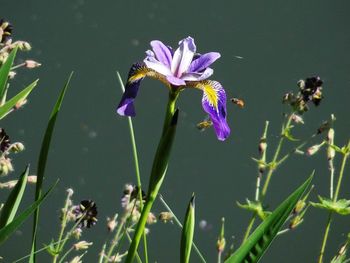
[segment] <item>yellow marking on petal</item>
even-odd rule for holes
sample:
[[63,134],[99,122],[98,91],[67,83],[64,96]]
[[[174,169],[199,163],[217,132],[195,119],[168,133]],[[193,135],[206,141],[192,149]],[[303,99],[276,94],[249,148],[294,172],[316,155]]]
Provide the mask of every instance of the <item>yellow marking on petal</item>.
[[217,110],[218,104],[218,96],[215,89],[209,83],[205,83],[203,87],[203,90],[210,105],[214,106]]

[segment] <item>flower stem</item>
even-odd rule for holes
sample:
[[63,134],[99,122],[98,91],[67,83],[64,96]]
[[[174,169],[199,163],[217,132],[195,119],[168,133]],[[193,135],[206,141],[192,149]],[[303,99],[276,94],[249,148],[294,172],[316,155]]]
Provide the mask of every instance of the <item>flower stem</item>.
[[[270,181],[274,171],[275,171],[278,165],[277,162],[285,137],[285,131],[290,128],[292,117],[293,111],[289,116],[286,124],[282,130],[281,136],[272,160],[272,165],[269,166],[268,171],[264,185],[260,195],[257,201],[263,202],[264,197],[265,198]],[[242,244],[246,241],[250,234],[251,230],[254,225],[256,218],[257,214],[255,213],[254,212],[248,224],[244,237],[242,241]],[[265,127],[265,130],[267,130],[268,122]],[[259,190],[260,188],[260,180],[259,182]]]
[[147,195],[146,202],[142,210],[141,215],[134,234],[133,239],[129,248],[125,263],[131,263],[134,258],[142,235],[147,221],[148,215],[158,194],[160,188],[164,179],[166,172],[168,164],[168,160],[170,153],[172,144],[175,134],[176,125],[177,121],[177,111],[175,111],[175,107],[177,98],[179,94],[177,90],[170,90],[169,96],[163,128],[162,136],[159,142],[156,154],[154,158]]
[[260,201],[262,202],[266,195],[269,184],[274,171],[276,170],[277,166],[275,165],[279,156],[280,151],[282,147],[285,137],[284,133],[285,133],[286,130],[290,129],[290,125],[292,120],[292,117],[293,113],[289,115],[287,122],[284,129],[282,131],[281,137],[280,139],[277,147],[272,161],[272,165],[269,169],[266,180],[263,187],[261,195],[261,199]]
[[333,201],[337,201],[338,196],[339,194],[342,181],[345,168],[347,159],[350,153],[345,153],[343,157],[343,158],[339,174],[339,176],[336,189],[335,192]]
[[[140,172],[139,167],[138,155],[137,148],[134,131],[133,126],[132,118],[128,116],[128,121],[129,129],[131,140],[133,153],[135,170],[136,177],[137,181],[138,191],[138,195],[140,203],[140,210],[142,210],[143,203],[142,196],[142,188]],[[146,233],[143,233],[144,254],[145,259],[145,263],[148,263],[148,257],[147,240]],[[125,89],[120,75],[118,71],[117,72],[117,76],[120,83],[120,87],[121,87],[123,94],[125,91]]]
[[322,263],[323,262],[323,258],[325,250],[328,237],[328,236],[330,229],[332,218],[333,213],[331,212],[329,212],[328,218],[327,222],[323,239],[321,250],[319,256],[319,258],[318,263]]
[[[322,263],[323,262],[323,258],[325,251],[326,246],[329,233],[333,215],[333,212],[329,212],[329,214],[328,218],[324,235],[318,262],[318,263]],[[348,152],[347,152],[343,154],[343,157],[338,180],[336,189],[334,194],[333,201],[334,202],[336,202],[339,194],[342,181],[345,168],[347,159],[348,158],[350,153]],[[348,146],[349,148],[349,144],[350,144],[349,142]]]

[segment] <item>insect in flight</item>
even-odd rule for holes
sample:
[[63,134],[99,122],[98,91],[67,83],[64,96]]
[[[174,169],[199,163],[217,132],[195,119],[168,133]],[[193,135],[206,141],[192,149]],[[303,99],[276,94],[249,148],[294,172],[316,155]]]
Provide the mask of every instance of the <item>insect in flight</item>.
[[243,108],[244,108],[245,104],[245,102],[241,99],[239,99],[234,97],[230,99],[232,103],[237,105],[238,107]]
[[211,120],[210,121],[209,116],[207,116],[204,120],[198,123],[197,124],[196,126],[198,130],[203,131],[212,126],[213,124]]

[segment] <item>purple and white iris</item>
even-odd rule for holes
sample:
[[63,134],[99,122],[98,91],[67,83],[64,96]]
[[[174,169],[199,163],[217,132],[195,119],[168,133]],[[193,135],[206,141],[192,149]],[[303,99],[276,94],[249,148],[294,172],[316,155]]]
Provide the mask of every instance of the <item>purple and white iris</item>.
[[204,110],[208,113],[212,121],[217,136],[219,140],[224,140],[230,135],[230,129],[226,120],[226,95],[224,89],[218,81],[206,80],[213,74],[213,70],[209,66],[219,58],[220,54],[216,52],[210,52],[203,55],[196,53],[196,47],[193,38],[187,37],[179,42],[179,47],[173,52],[172,48],[168,47],[158,40],[151,41],[152,50],[146,51],[146,57],[143,62],[134,64],[129,73],[128,79],[122,99],[117,108],[117,112],[123,116],[135,116],[134,101],[137,95],[140,84],[144,77],[148,76],[160,80],[172,89],[190,87],[199,89],[203,91],[202,105]]

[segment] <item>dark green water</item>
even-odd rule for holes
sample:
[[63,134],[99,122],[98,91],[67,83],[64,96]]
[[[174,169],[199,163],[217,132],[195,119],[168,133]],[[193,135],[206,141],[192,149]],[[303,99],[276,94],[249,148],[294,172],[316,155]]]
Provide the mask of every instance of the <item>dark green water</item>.
[[[332,112],[336,115],[336,143],[346,144],[350,133],[349,103],[350,91],[350,36],[348,27],[350,22],[348,1],[102,1],[41,1],[1,1],[1,15],[13,23],[15,38],[31,41],[33,51],[22,56],[40,61],[44,66],[32,71],[20,70],[12,89],[14,93],[36,78],[40,78],[39,86],[32,94],[24,110],[11,115],[1,124],[15,141],[23,141],[28,149],[17,156],[14,163],[16,171],[11,177],[17,176],[29,161],[32,165],[32,172],[35,173],[39,147],[49,113],[59,91],[70,71],[74,70],[75,74],[58,120],[48,164],[45,185],[49,187],[58,177],[61,181],[50,198],[42,207],[39,237],[39,244],[47,244],[52,236],[57,237],[59,210],[63,203],[66,188],[71,187],[75,190],[74,200],[91,198],[97,203],[99,210],[99,225],[85,232],[83,238],[94,242],[94,246],[85,257],[84,262],[96,262],[97,255],[106,237],[105,218],[120,210],[120,198],[124,184],[135,181],[127,123],[126,119],[116,116],[115,109],[121,95],[115,72],[119,69],[124,80],[132,63],[143,58],[151,40],[158,39],[175,46],[179,40],[190,35],[195,37],[198,52],[219,51],[223,57],[214,64],[215,73],[212,78],[221,82],[230,96],[243,97],[247,107],[242,110],[228,104],[228,117],[233,134],[225,143],[218,142],[212,129],[200,133],[194,125],[205,117],[200,104],[202,93],[194,91],[184,91],[179,102],[181,113],[177,137],[166,179],[161,192],[179,217],[183,218],[188,200],[194,191],[197,196],[197,221],[205,219],[212,227],[204,231],[197,227],[195,241],[211,263],[216,261],[215,245],[221,216],[226,218],[227,242],[233,235],[238,246],[250,215],[246,212],[238,209],[234,202],[254,197],[256,168],[250,157],[257,155],[257,145],[265,120],[270,120],[270,150],[274,148],[282,119],[281,97],[285,92],[296,89],[296,82],[301,78],[319,74],[324,81],[324,100],[319,108],[313,109],[305,115],[306,125],[297,129],[297,135],[304,138],[313,132],[323,120],[327,120]],[[166,88],[156,81],[145,79],[136,104],[138,115],[134,121],[143,181],[146,184],[157,142],[160,134],[167,94]],[[327,215],[325,211],[310,209],[305,221],[298,229],[277,239],[261,262],[316,262]],[[303,181],[316,168],[315,183],[316,189],[311,198],[316,201],[316,192],[328,196],[328,174],[326,158],[323,154],[310,158],[295,155],[278,171],[273,179],[267,201],[274,207]],[[157,224],[151,228],[149,242],[151,262],[178,262],[180,231],[175,225]],[[9,262],[29,253],[31,224],[28,220],[15,236],[0,248],[0,254]],[[326,258],[326,263],[336,251],[350,229],[347,217],[336,217],[331,231]],[[349,198],[350,169],[348,165],[341,196]],[[32,202],[33,187],[29,187],[25,204]],[[47,262],[48,257],[41,253],[39,262]],[[192,262],[198,262],[197,256],[193,253]],[[163,211],[159,204],[154,211]]]

